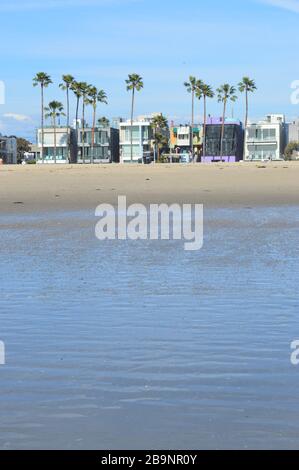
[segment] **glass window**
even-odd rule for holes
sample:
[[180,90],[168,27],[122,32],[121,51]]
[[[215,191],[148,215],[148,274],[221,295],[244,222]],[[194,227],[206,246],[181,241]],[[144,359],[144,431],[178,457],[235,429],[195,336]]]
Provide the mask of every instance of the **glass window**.
[[[129,145],[122,145],[122,156],[125,158],[130,158],[131,156],[131,146]],[[139,157],[140,152],[140,148],[139,145],[133,145],[133,157]]]
[[[132,130],[132,134],[133,140],[138,140],[139,142],[140,137],[139,126],[133,126]],[[131,137],[131,127],[126,127],[125,130],[125,139],[126,141],[130,141]]]
[[147,127],[143,127],[143,140],[148,140],[149,138],[149,128]]

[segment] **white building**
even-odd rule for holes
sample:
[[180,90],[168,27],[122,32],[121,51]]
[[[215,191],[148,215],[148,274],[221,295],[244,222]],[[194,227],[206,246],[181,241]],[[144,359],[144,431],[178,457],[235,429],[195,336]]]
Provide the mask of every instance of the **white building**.
[[285,118],[284,114],[275,114],[266,116],[265,120],[249,124],[245,132],[245,154],[244,159],[248,161],[275,160],[282,159],[286,144],[285,133],[286,133]]
[[294,142],[299,142],[299,119],[298,119],[288,124],[288,132],[287,143]]
[[189,151],[191,147],[191,127],[189,126],[184,126],[180,125],[177,129],[177,143],[176,141],[177,146],[182,147],[187,147]]
[[[40,151],[37,154],[37,163],[54,163],[56,160],[56,163],[68,163],[69,159],[68,143],[68,139],[70,139],[70,143],[71,151],[70,160],[74,162],[74,130],[70,128],[64,127],[59,127],[59,125],[56,129],[56,138],[55,136],[54,127],[44,127],[43,148],[43,160],[41,155],[42,147],[42,130],[40,129],[37,130],[37,146]],[[56,158],[55,155],[55,137],[56,139]]]
[[[133,123],[132,132],[133,154],[133,162],[137,163],[141,163],[143,159],[150,158],[153,138],[153,130],[151,126],[151,123],[153,116],[139,116]],[[120,163],[126,163],[131,162],[131,121],[127,119],[127,121],[119,123],[120,137]]]

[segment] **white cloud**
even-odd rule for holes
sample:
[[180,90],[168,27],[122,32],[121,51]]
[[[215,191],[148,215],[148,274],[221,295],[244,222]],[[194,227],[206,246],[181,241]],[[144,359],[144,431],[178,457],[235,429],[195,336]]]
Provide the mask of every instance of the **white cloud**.
[[21,11],[26,11],[51,9],[66,8],[70,8],[82,6],[99,6],[115,4],[130,3],[141,1],[142,0],[49,0],[45,1],[37,0],[15,0],[13,2],[6,0],[2,0],[0,6],[0,12]]
[[28,116],[20,114],[12,113],[6,113],[2,115],[5,118],[14,120],[20,122],[31,121],[31,118]]
[[297,13],[299,13],[299,0],[259,0],[262,1],[264,3],[277,7],[281,8]]

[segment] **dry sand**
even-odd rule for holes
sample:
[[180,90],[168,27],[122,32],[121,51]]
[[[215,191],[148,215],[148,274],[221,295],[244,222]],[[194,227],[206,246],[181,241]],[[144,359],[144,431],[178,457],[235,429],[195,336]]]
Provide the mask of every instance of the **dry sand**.
[[221,164],[207,165],[201,164],[179,165],[66,165],[55,165],[0,166],[0,213],[39,212],[49,210],[64,210],[93,209],[102,202],[116,204],[118,195],[126,195],[129,203],[135,202],[148,203],[170,202],[187,203],[202,203],[208,206],[221,207],[237,205],[243,206],[299,204],[299,163],[293,162],[266,163],[257,163]]

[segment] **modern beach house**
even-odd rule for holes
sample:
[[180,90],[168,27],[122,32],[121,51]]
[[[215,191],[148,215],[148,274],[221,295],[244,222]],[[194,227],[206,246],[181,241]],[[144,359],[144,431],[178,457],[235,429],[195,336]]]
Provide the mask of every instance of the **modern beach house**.
[[[159,113],[148,116],[142,116],[138,117],[134,120],[132,129],[133,149],[133,163],[140,163],[148,161],[152,158],[153,152],[154,131],[151,124],[153,117]],[[127,120],[119,123],[120,135],[120,163],[131,163],[131,120]]]
[[[37,130],[37,148],[40,149],[40,152],[36,152],[37,158],[37,163],[45,163],[49,164],[54,163],[62,163],[75,162],[76,158],[76,139],[75,130],[71,128],[57,126],[56,131],[56,138],[55,135],[54,128],[50,126],[44,128],[43,144],[44,142],[43,151],[43,160],[41,155],[42,143],[42,130],[40,129]],[[70,155],[68,149],[68,138],[70,142]],[[55,156],[55,137],[56,139],[56,159]]]
[[[70,163],[98,163],[119,162],[119,130],[111,127],[96,127],[94,133],[94,145],[92,145],[92,129],[87,126],[84,130],[84,156],[83,153],[83,128],[79,122],[78,135],[78,139],[76,129],[71,127],[70,128],[57,126],[56,131],[56,138],[53,127],[44,127],[44,142],[43,161],[41,156],[42,140],[42,130],[38,128],[37,135],[37,150],[35,153],[37,157],[37,163]],[[56,139],[56,159],[55,156],[55,137]]]
[[2,163],[9,164],[16,164],[17,162],[17,141],[16,137],[12,136],[8,137],[6,136],[2,136],[0,133],[0,159]]
[[256,123],[250,123],[245,131],[245,151],[244,160],[249,161],[278,160],[282,158],[286,144],[286,131],[285,116],[282,114],[270,114],[272,115],[267,115],[265,119]]
[[236,162],[242,160],[243,156],[243,129],[241,121],[234,119],[230,119],[226,118],[224,124],[224,133],[222,153],[221,152],[222,117],[208,117],[206,127],[206,133],[204,141],[204,147],[201,158],[201,162],[208,163],[220,161],[229,162]]
[[78,139],[77,143],[78,149],[78,163],[100,163],[119,162],[119,130],[109,126],[99,126],[94,129],[94,137],[92,128],[89,127],[84,129],[84,143],[83,140],[83,130],[81,126],[78,131]]
[[[176,126],[172,125],[170,128],[170,150],[172,153],[176,153],[180,154],[189,152],[191,151],[192,133],[192,129],[190,125],[182,125]],[[203,129],[201,125],[194,125],[193,130],[193,148],[195,157],[195,161],[199,161],[202,145],[202,137]]]

